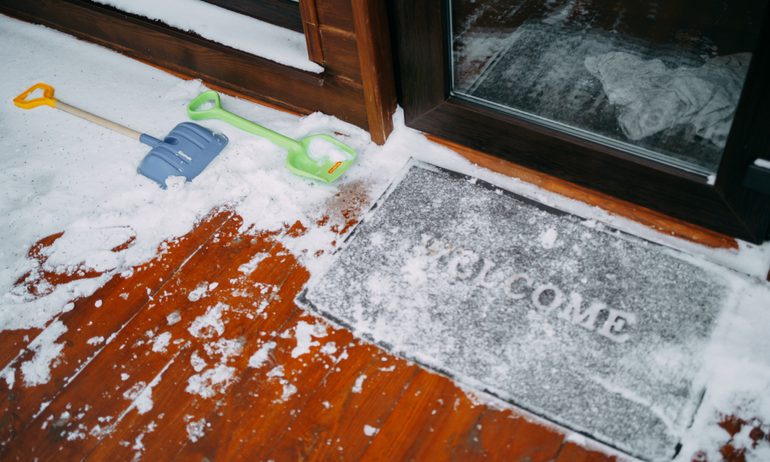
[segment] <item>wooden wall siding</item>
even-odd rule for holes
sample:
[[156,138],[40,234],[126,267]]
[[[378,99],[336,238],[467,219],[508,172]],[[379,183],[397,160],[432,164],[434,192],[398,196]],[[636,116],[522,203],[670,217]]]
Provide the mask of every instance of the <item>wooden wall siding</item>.
[[361,85],[361,71],[358,58],[358,49],[356,41],[356,35],[354,31],[343,30],[332,27],[326,26],[322,24],[319,29],[323,51],[325,71],[331,74],[354,82],[358,85]]
[[358,52],[368,121],[372,138],[376,143],[383,143],[391,132],[393,128],[392,118],[396,108],[397,102],[393,61],[390,45],[390,30],[386,0],[352,0],[354,21],[358,42]]
[[277,25],[281,27],[288,28],[299,32],[303,32],[303,19],[295,4],[289,0],[261,0],[257,1],[251,0],[202,0],[221,7]]
[[[364,88],[356,41],[364,39],[370,48],[373,40],[388,40],[379,30],[374,35],[370,29],[355,30],[351,0],[303,0],[301,5],[311,59],[323,64],[326,72],[318,75],[294,69],[239,51],[137,16],[124,13],[109,7],[82,0],[0,0],[0,12],[28,21],[42,24],[108,47],[183,75],[203,80],[238,93],[304,114],[319,111],[331,114],[365,129],[372,127],[373,139],[381,144],[390,130],[390,120],[368,115],[388,112],[380,109],[368,111],[366,104],[376,104],[384,99],[376,95],[380,90],[372,87]],[[378,70],[387,71],[387,67],[379,65]],[[382,46],[390,47],[386,41]]]
[[304,32],[309,58],[314,62],[323,65],[324,61],[323,49],[320,34],[318,16],[315,1],[304,1],[299,3],[301,12],[302,26]]

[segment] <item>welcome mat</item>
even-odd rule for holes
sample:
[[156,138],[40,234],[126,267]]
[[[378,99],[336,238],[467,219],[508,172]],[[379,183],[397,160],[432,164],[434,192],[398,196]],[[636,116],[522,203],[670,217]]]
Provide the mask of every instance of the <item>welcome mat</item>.
[[680,434],[690,423],[704,391],[699,376],[702,353],[728,289],[707,267],[689,262],[684,255],[549,208],[478,180],[412,161],[401,178],[368,213],[338,253],[334,266],[300,296],[297,301],[393,352],[628,453],[645,459],[666,460],[676,455]]

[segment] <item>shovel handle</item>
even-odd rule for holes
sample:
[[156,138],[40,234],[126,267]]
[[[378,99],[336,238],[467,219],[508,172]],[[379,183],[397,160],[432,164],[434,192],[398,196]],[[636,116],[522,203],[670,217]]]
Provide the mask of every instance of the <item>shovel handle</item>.
[[[222,108],[219,94],[216,91],[210,90],[202,93],[188,103],[187,109],[188,115],[192,120],[215,119],[219,119],[247,132],[267,139],[274,144],[287,150],[302,149],[301,144],[295,140],[241,117]],[[212,107],[201,108],[209,104]]]
[[[127,136],[141,141],[142,134],[141,133],[68,104],[54,98],[54,88],[47,84],[41,82],[32,86],[12,100],[17,107],[27,110],[35,108],[39,106],[44,105],[67,112],[71,114]],[[43,96],[31,99],[27,98],[37,90],[43,90]]]
[[[27,110],[35,108],[42,105],[47,105],[53,108],[55,107],[54,88],[47,84],[42,82],[39,82],[29,88],[14,98],[13,103],[18,107]],[[31,99],[26,99],[37,90],[43,90],[43,96]]]

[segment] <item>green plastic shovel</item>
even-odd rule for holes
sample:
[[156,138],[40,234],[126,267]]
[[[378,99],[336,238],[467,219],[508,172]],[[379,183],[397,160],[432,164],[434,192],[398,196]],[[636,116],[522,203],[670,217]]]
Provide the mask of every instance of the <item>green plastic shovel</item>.
[[348,169],[355,159],[357,154],[353,148],[326,134],[317,134],[306,136],[299,140],[295,140],[227,111],[222,108],[219,94],[215,91],[205,91],[188,103],[187,109],[189,117],[194,120],[211,119],[219,119],[252,134],[266,138],[274,144],[288,151],[286,166],[291,172],[297,175],[329,183],[333,182],[338,178]]

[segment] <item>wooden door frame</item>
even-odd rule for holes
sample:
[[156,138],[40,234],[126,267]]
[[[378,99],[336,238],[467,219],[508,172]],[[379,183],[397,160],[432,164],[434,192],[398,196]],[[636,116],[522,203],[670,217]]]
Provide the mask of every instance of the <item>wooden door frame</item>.
[[[742,180],[754,159],[770,154],[770,130],[761,127],[770,127],[770,91],[764,82],[770,81],[770,49],[759,46],[755,52],[733,124],[714,184],[710,184],[704,177],[638,157],[610,147],[558,131],[454,97],[451,92],[448,32],[448,0],[396,0],[391,3],[391,17],[398,76],[399,100],[404,109],[407,125],[423,131],[580,185],[592,188],[695,224],[758,244],[766,238],[770,224],[770,197],[745,187]],[[758,43],[769,43],[770,9],[766,9],[764,22]]]

